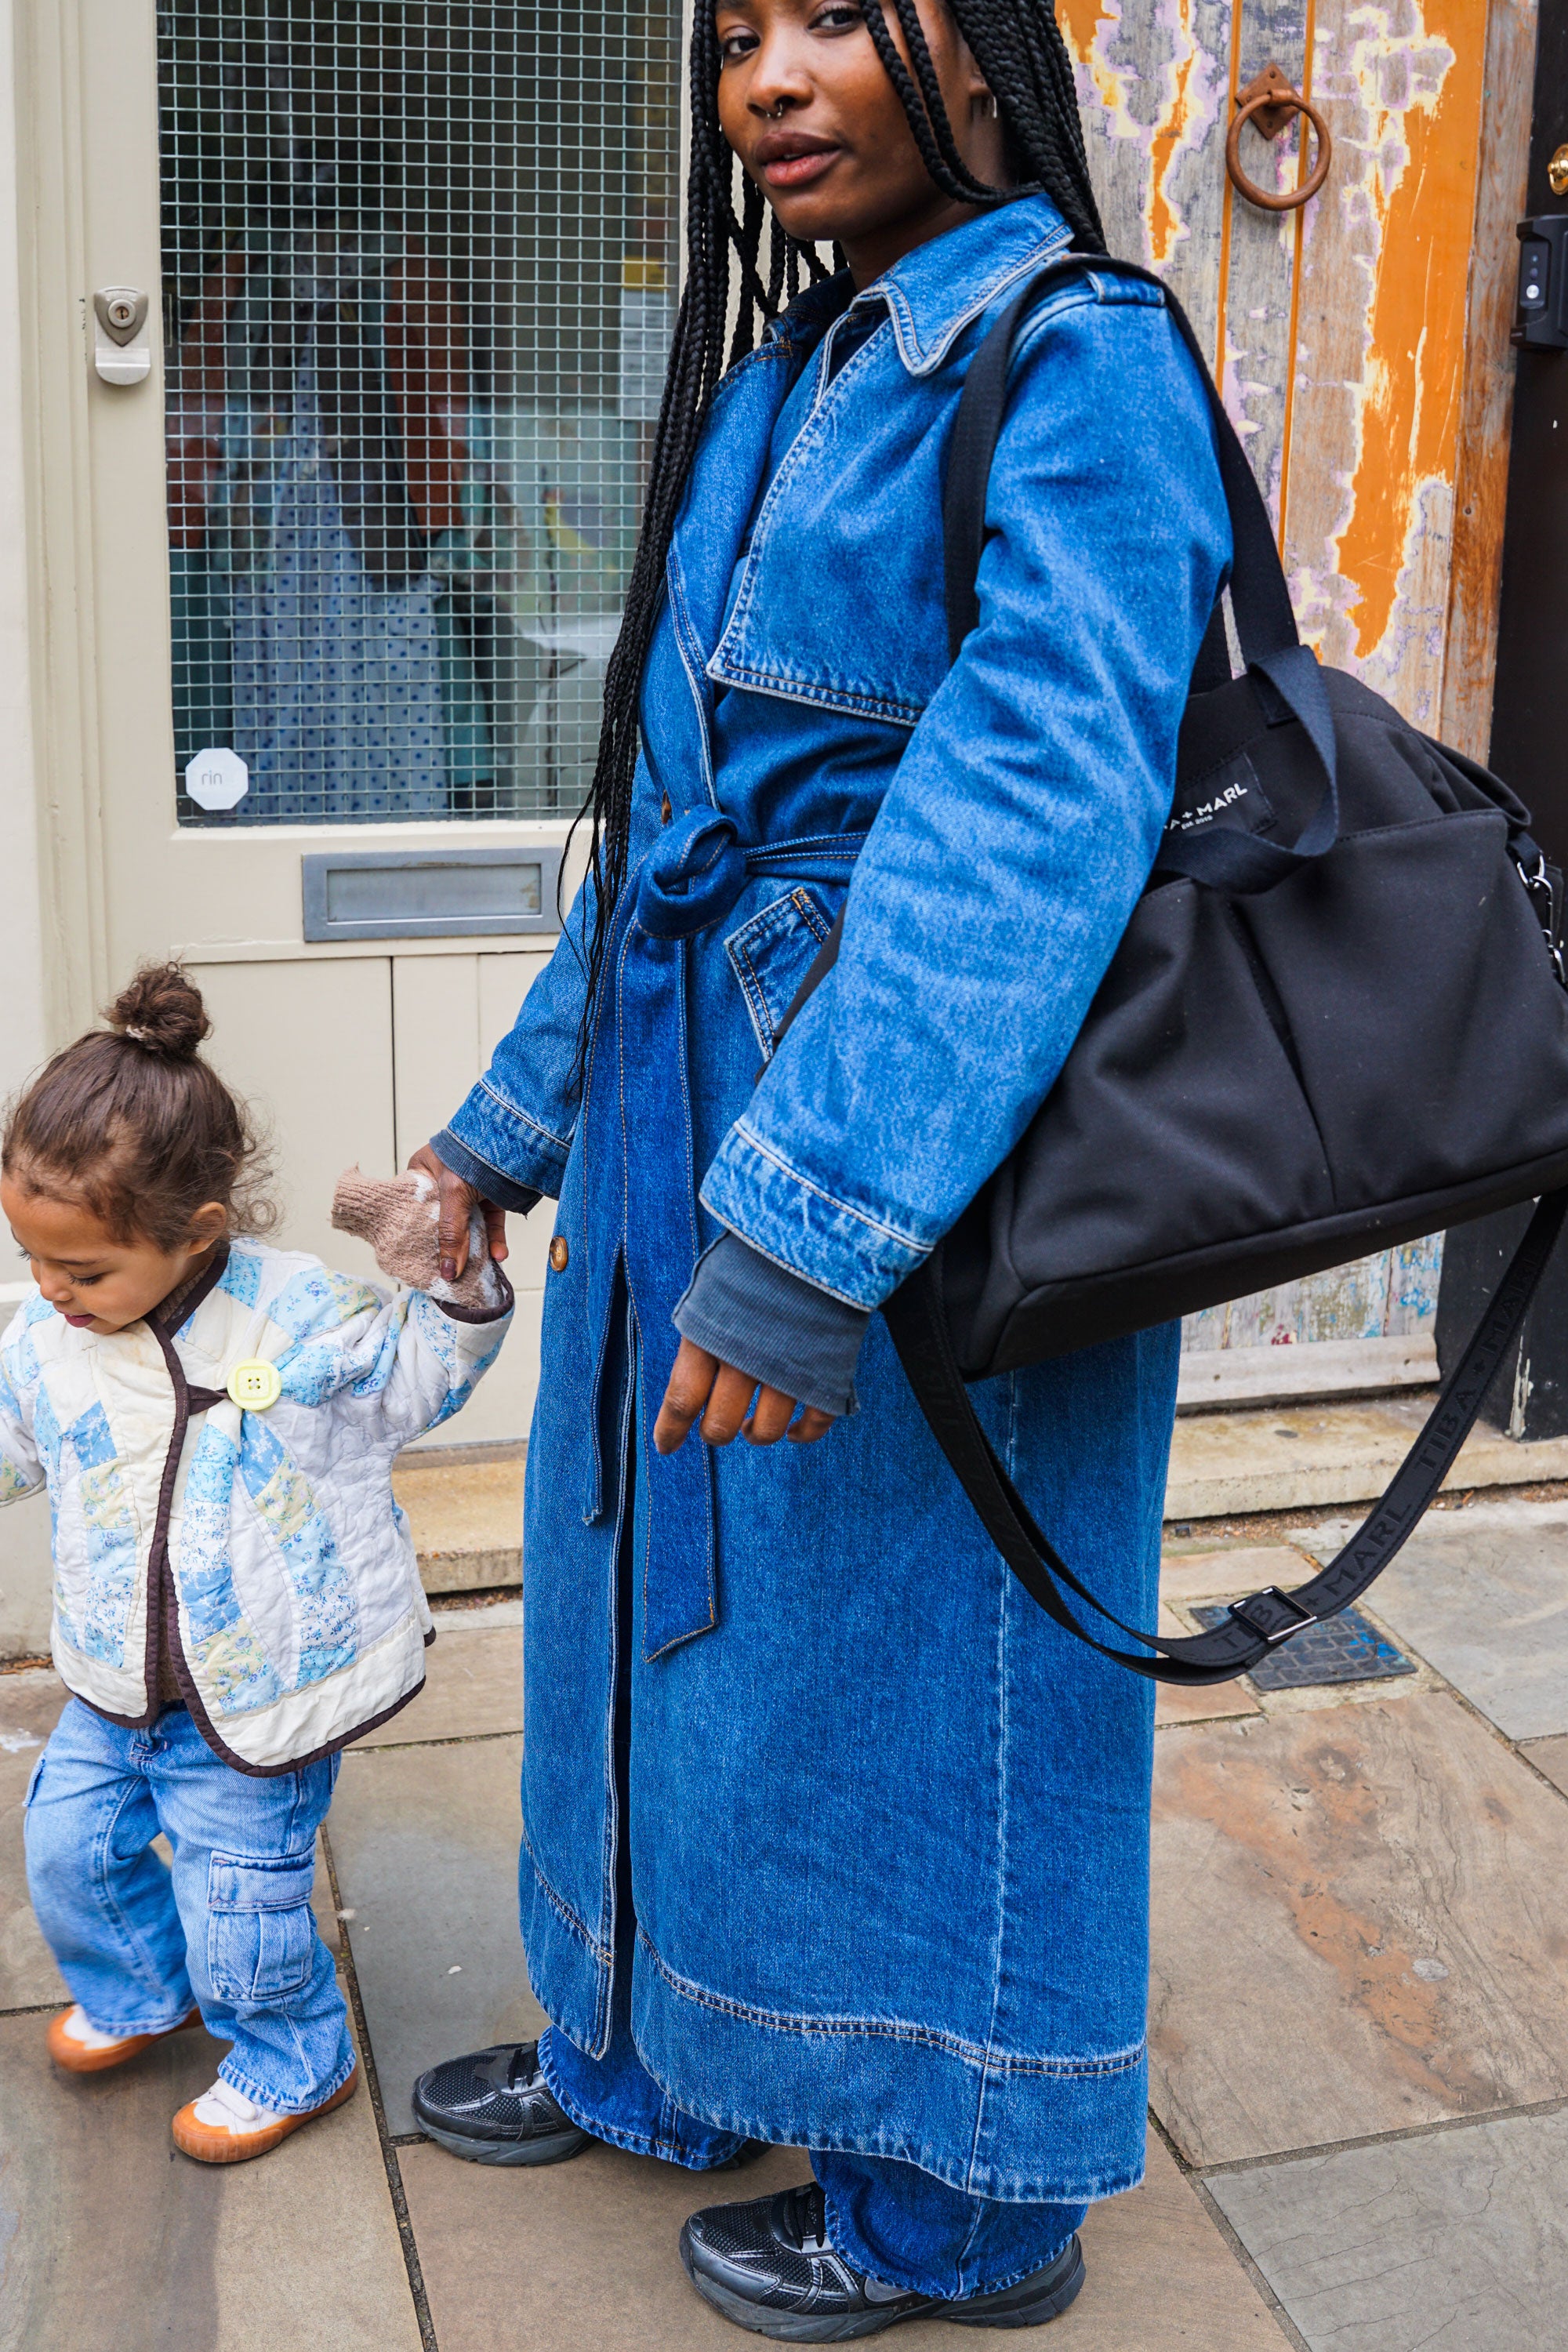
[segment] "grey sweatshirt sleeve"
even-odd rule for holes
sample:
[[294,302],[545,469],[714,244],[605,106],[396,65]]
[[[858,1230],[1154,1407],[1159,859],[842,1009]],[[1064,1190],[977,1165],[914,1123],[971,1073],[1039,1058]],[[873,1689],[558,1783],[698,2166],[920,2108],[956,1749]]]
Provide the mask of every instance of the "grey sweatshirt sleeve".
[[837,1417],[853,1409],[853,1370],[870,1313],[843,1302],[772,1261],[728,1231],[700,1258],[690,1284],[673,1312],[681,1335],[764,1384]]

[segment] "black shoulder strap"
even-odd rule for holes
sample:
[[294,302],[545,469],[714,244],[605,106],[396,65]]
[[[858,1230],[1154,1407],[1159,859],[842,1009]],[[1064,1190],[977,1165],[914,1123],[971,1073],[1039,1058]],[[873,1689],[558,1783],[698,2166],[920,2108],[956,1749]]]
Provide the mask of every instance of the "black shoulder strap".
[[[954,1358],[942,1296],[941,1250],[884,1302],[882,1311],[920,1408],[993,1542],[1034,1600],[1062,1628],[1118,1664],[1152,1680],[1194,1686],[1223,1682],[1254,1665],[1287,1637],[1353,1604],[1394,1557],[1439,1489],[1477,1418],[1481,1402],[1517,1335],[1568,1212],[1568,1188],[1542,1197],[1477,1332],[1446,1381],[1418,1438],[1379,1502],[1337,1556],[1315,1577],[1289,1593],[1274,1586],[1232,1605],[1226,1619],[1201,1635],[1169,1638],[1127,1625],[1109,1611],[1068,1567],[1037,1525],[982,1429]],[[1058,1588],[1063,1584],[1100,1620],[1156,1654],[1134,1654],[1100,1641],[1081,1623]]]
[[[1233,541],[1230,596],[1242,653],[1250,669],[1264,676],[1287,713],[1300,720],[1318,760],[1324,785],[1317,808],[1295,843],[1288,846],[1230,829],[1166,836],[1158,860],[1162,866],[1232,892],[1268,890],[1333,845],[1340,829],[1333,725],[1316,657],[1301,646],[1268,509],[1187,316],[1162,279],[1141,266],[1104,257],[1068,253],[1047,265],[1016,295],[970,362],[954,424],[943,490],[944,586],[951,656],[954,660],[980,616],[976,581],[986,540],[985,505],[990,467],[1005,414],[1009,362],[1023,322],[1047,296],[1087,273],[1139,280],[1157,289],[1194,362],[1207,396]],[[1194,691],[1203,691],[1230,678],[1222,607],[1216,604],[1194,672]]]
[[[1200,1635],[1168,1639],[1122,1623],[1072,1572],[1033,1519],[976,1417],[953,1352],[942,1293],[942,1247],[884,1303],[882,1311],[919,1407],[993,1542],[1032,1598],[1063,1629],[1122,1666],[1153,1680],[1194,1686],[1220,1683],[1246,1671],[1293,1633],[1354,1603],[1397,1553],[1449,1473],[1520,1328],[1568,1213],[1568,1187],[1542,1198],[1474,1338],[1444,1383],[1426,1424],[1385,1493],[1346,1546],[1316,1577],[1289,1593],[1272,1587],[1232,1606],[1222,1623]],[[1244,657],[1266,675],[1319,748],[1327,777],[1324,802],[1292,850],[1255,844],[1279,862],[1266,875],[1206,872],[1194,877],[1228,888],[1267,888],[1332,843],[1338,824],[1331,724],[1314,658],[1300,645],[1268,512],[1183,311],[1167,291],[1164,298],[1208,387],[1233,536],[1232,604]],[[1041,272],[1021,293],[973,360],[955,423],[944,496],[945,588],[953,656],[980,616],[975,581],[984,543],[985,484],[1005,404],[1006,372],[1020,320],[1054,285],[1086,267],[1162,283],[1135,265],[1068,257]],[[845,925],[842,911],[775,1031],[774,1048],[836,960]],[[1216,604],[1194,668],[1194,691],[1230,677],[1222,607]],[[1144,1655],[1117,1648],[1087,1630],[1062,1594],[1062,1585],[1100,1621],[1142,1646]]]

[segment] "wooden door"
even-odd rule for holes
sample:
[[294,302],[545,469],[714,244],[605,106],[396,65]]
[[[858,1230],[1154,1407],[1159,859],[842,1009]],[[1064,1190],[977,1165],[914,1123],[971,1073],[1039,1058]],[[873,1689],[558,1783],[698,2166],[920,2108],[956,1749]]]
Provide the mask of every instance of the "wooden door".
[[[1527,0],[1401,0],[1375,9],[1343,0],[1062,0],[1061,18],[1078,64],[1090,157],[1112,249],[1163,272],[1190,312],[1274,515],[1300,628],[1324,659],[1363,677],[1421,727],[1484,759],[1487,751],[1511,372],[1508,336],[1514,282],[1512,225],[1521,195],[1535,24]],[[1188,1395],[1223,1398],[1430,1377],[1441,1238],[1430,1240],[1189,1318],[1184,1385]],[[1248,203],[1229,183],[1224,148],[1237,95],[1271,62],[1321,111],[1334,142],[1328,184],[1304,206],[1275,213]],[[1311,165],[1294,130],[1269,142],[1247,125],[1239,136],[1241,167],[1267,194],[1296,191]],[[1273,1350],[1298,1346],[1337,1350],[1283,1364]]]

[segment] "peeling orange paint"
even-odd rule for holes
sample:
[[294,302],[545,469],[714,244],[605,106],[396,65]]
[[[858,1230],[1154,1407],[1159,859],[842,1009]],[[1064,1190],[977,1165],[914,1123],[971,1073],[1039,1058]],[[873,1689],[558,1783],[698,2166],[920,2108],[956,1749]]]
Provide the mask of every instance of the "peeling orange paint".
[[1097,0],[1060,0],[1058,20],[1068,45],[1080,64],[1089,66],[1100,26],[1108,20],[1107,13]]
[[[1388,633],[1426,495],[1435,483],[1451,486],[1456,467],[1463,367],[1468,253],[1475,201],[1486,28],[1486,0],[1429,0],[1418,35],[1394,39],[1367,28],[1355,62],[1370,120],[1372,167],[1364,185],[1376,219],[1377,239],[1363,391],[1362,430],[1348,517],[1338,542],[1338,568],[1357,592],[1351,611],[1359,658],[1373,654]],[[1448,52],[1433,87],[1406,89],[1404,105],[1381,102],[1382,74],[1417,47]]]
[[1152,185],[1149,223],[1152,259],[1156,268],[1169,260],[1184,225],[1168,194],[1169,176],[1194,125],[1194,71],[1200,55],[1190,25],[1191,0],[1177,0],[1176,25],[1185,46],[1185,56],[1178,56],[1173,69],[1174,87],[1171,100],[1154,126],[1151,144]]

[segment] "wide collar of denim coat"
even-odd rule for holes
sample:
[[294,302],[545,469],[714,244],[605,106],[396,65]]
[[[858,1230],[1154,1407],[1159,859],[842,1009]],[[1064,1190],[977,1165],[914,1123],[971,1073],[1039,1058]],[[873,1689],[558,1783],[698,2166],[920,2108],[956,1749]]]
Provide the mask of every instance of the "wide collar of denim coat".
[[851,296],[844,276],[807,289],[767,333],[759,348],[731,369],[717,390],[678,519],[667,567],[670,614],[692,698],[686,715],[700,721],[703,740],[690,768],[711,782],[706,732],[712,691],[706,670],[721,635],[731,580],[763,481],[773,425],[803,364],[816,352],[821,368],[831,364],[825,348],[839,320],[874,308],[888,311],[900,361],[911,376],[927,376],[939,368],[964,330],[1070,239],[1066,225],[1050,199],[1037,194],[997,207],[918,247],[865,289]]

